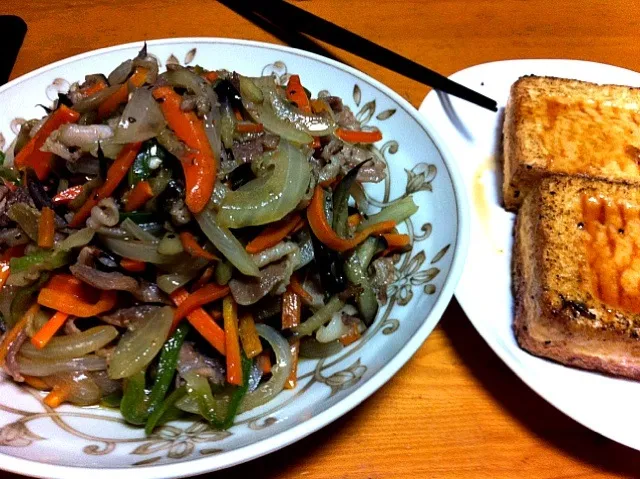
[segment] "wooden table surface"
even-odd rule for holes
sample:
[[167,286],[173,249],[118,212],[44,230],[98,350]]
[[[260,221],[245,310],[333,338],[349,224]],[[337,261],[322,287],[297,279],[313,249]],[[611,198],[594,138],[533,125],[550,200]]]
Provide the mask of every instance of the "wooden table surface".
[[[315,478],[546,478],[640,477],[640,454],[593,433],[554,409],[523,384],[483,342],[454,299],[440,324],[414,357],[387,385],[349,414],[302,441],[274,454],[208,477]],[[570,58],[600,61],[640,71],[640,48],[638,44],[638,16],[640,8],[635,0],[565,2],[542,0],[410,0],[307,0],[296,4],[445,74],[488,61],[517,58]],[[185,36],[216,36],[280,42],[212,0],[155,0],[143,2],[116,0],[2,0],[0,12],[21,15],[30,27],[12,76],[20,75],[46,64],[87,50],[144,39]],[[341,51],[330,49],[341,58],[394,89],[418,107],[429,88]],[[18,478],[14,475],[0,473],[0,477]]]

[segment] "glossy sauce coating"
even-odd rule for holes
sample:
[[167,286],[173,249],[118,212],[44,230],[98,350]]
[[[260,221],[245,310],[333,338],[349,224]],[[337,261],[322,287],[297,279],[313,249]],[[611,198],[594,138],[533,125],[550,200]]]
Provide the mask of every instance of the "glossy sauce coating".
[[591,290],[593,294],[609,306],[619,308],[636,313],[640,313],[640,258],[637,253],[640,249],[640,207],[623,201],[615,201],[600,195],[595,196],[584,194],[581,199],[583,221],[581,226],[586,231],[585,240]]

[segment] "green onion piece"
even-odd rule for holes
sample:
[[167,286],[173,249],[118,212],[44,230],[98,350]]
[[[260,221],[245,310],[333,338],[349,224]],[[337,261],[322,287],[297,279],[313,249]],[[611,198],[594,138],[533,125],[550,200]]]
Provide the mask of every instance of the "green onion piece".
[[224,260],[217,263],[214,270],[214,278],[216,283],[220,285],[226,285],[230,281],[233,272],[233,268],[229,262]]
[[359,224],[358,231],[362,230],[368,226],[385,221],[392,220],[399,224],[407,219],[417,212],[418,207],[413,200],[412,196],[407,196],[399,200],[394,202],[375,214],[371,215]]
[[345,303],[336,295],[331,298],[327,303],[308,319],[298,326],[291,328],[293,332],[300,336],[309,336],[321,326],[330,321],[333,315],[342,309]]
[[361,317],[367,326],[371,325],[374,319],[378,309],[377,297],[366,273],[360,262],[358,254],[354,251],[346,262],[344,270],[348,280],[354,285],[358,285],[362,288],[362,292],[357,296],[356,301]]

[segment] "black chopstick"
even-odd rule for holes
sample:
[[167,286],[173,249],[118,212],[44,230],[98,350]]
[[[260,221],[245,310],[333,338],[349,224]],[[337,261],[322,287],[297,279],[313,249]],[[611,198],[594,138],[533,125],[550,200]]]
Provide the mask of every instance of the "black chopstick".
[[0,31],[2,31],[2,37],[3,45],[0,49],[0,85],[6,84],[13,68],[27,31],[27,25],[23,19],[14,15],[0,15]]
[[262,29],[270,33],[283,42],[291,46],[318,54],[334,60],[346,63],[321,45],[304,35],[295,30],[288,30],[264,18],[258,14],[252,11],[248,4],[242,1],[230,0],[217,0],[222,4]]
[[441,91],[465,100],[492,111],[497,111],[497,102],[448,78],[392,51],[326,20],[316,16],[283,0],[235,0],[234,5],[242,3],[250,6],[253,11],[287,31],[297,31],[311,36],[347,51]]

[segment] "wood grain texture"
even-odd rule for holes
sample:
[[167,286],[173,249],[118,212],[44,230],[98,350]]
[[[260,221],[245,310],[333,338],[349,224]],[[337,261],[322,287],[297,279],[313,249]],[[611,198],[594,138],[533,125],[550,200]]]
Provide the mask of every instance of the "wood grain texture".
[[[542,400],[509,371],[479,337],[454,300],[446,312],[441,324],[410,362],[388,384],[352,412],[308,438],[271,455],[208,477],[313,478],[489,478],[493,479],[521,477],[546,479],[581,478],[640,477],[640,454],[608,440],[575,423]],[[381,0],[307,0],[298,5],[445,74],[482,62],[516,58],[573,58],[605,62],[640,71],[637,21],[640,11],[637,0],[556,2],[537,0],[423,0],[403,1]],[[0,12],[21,15],[30,27],[14,71],[14,77],[68,56],[109,45],[154,38],[186,36],[217,36],[278,42],[273,38],[212,0],[153,0],[135,3],[121,0],[2,0]],[[429,88],[351,55],[331,48],[340,58],[393,88],[417,107]],[[19,476],[0,473],[0,477],[14,479]]]

